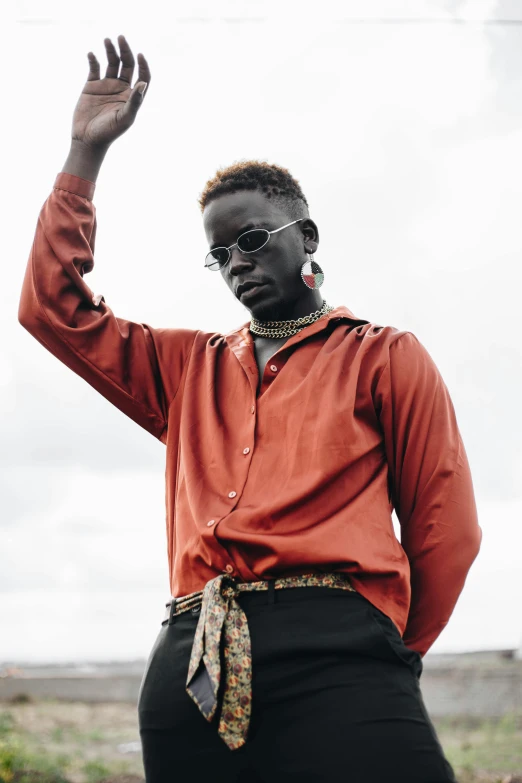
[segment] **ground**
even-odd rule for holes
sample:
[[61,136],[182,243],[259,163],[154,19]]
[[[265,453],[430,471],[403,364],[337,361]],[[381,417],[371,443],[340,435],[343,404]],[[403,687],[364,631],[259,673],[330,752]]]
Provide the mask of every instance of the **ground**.
[[[107,783],[143,783],[143,770],[139,748],[136,705],[115,703],[99,704],[71,703],[51,701],[29,702],[0,704],[0,783]],[[522,716],[508,715],[499,720],[459,719],[434,720],[438,735],[447,757],[456,771],[459,783],[522,783]]]

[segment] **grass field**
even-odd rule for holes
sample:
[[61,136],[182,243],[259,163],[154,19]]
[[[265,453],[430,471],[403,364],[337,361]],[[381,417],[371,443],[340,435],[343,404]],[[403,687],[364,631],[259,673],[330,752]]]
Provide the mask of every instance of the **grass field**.
[[[0,783],[110,783],[138,783],[143,777],[135,706],[128,704],[94,704],[42,701],[36,702],[0,704]],[[442,745],[457,774],[460,783],[514,783],[516,774],[521,776],[517,783],[522,783],[522,717],[509,715],[500,720],[456,719],[434,721]]]

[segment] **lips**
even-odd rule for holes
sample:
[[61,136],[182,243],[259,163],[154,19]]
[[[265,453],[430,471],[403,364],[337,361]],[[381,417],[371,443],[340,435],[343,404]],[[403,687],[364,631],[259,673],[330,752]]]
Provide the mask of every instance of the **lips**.
[[248,290],[257,286],[265,285],[264,281],[259,281],[249,280],[244,282],[240,284],[236,290],[236,295],[239,299],[243,293]]

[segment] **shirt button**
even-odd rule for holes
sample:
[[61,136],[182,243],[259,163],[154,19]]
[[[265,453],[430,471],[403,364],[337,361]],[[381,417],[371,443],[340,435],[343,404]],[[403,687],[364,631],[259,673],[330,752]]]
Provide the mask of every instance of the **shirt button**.
[[225,572],[231,573],[234,571],[234,567],[230,564],[227,564],[225,570],[227,571]]
[[277,372],[278,369],[277,366],[272,364],[271,366],[270,364],[270,370],[274,372]]
[[212,526],[215,522],[215,520],[211,520],[207,522],[207,526]]
[[243,455],[244,453],[245,455],[249,453],[250,452],[250,448],[249,447],[245,447],[243,451]]
[[256,406],[252,405],[250,410],[252,414],[255,412],[255,407]]
[[230,497],[228,498],[232,498],[236,497],[237,493],[235,491],[231,491],[232,492],[229,492],[228,496]]

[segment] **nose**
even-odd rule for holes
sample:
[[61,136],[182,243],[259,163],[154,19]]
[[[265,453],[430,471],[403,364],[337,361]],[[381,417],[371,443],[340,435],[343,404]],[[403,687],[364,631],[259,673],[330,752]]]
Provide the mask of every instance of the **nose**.
[[228,264],[230,275],[236,275],[240,274],[246,270],[252,268],[252,256],[249,254],[244,255],[236,246],[230,252],[230,258]]

